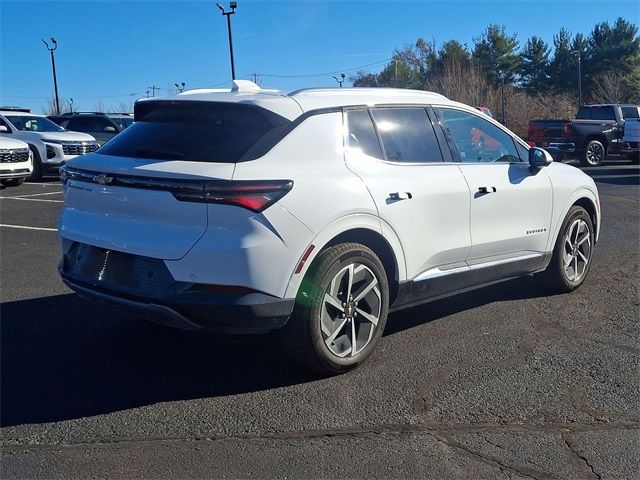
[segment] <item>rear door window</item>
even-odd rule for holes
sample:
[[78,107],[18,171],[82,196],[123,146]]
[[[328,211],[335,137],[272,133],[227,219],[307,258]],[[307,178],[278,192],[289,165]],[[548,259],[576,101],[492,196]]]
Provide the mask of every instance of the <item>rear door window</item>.
[[285,118],[265,109],[251,105],[232,103],[188,101],[154,101],[138,103],[135,108],[135,122],[128,128],[108,142],[98,152],[107,155],[157,159],[223,163],[234,163],[258,158],[266,153],[274,144],[279,135],[291,122]]
[[423,163],[442,162],[443,160],[436,136],[425,108],[377,108],[370,110],[383,146],[386,159],[390,161],[408,163]]

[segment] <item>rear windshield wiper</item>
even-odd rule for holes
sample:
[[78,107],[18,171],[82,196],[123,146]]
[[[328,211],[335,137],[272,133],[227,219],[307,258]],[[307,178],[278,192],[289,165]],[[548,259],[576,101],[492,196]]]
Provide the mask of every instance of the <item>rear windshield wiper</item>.
[[182,159],[185,155],[182,153],[174,151],[165,150],[150,148],[140,148],[134,150],[133,153],[135,157],[147,158],[170,159]]

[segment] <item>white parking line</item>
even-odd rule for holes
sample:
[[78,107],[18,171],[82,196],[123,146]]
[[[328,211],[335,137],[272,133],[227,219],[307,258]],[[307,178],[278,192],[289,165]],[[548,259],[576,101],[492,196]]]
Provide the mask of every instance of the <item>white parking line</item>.
[[34,230],[44,231],[57,232],[57,229],[53,228],[38,227],[24,226],[16,225],[4,224],[0,224],[0,227],[19,229]]
[[11,200],[32,201],[39,202],[60,203],[64,203],[64,201],[62,200],[58,200],[38,199],[32,198],[12,197],[0,197],[0,200]]
[[64,194],[62,193],[64,192],[60,191],[58,192],[50,192],[33,194],[23,195],[18,195],[10,197],[5,197],[8,198],[24,198],[49,195]]

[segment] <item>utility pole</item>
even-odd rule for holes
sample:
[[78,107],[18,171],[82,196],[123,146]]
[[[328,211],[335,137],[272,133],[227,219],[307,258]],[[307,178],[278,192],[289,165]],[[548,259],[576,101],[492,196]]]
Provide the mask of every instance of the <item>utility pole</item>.
[[43,39],[41,40],[45,45],[51,56],[52,67],[54,84],[55,97],[56,107],[56,114],[60,115],[59,95],[58,94],[57,77],[56,72],[54,51],[57,49],[57,41],[52,36],[50,39],[54,47],[50,47],[48,43]]
[[337,76],[332,76],[336,81],[339,85],[340,88],[342,88],[342,85],[345,80],[345,75],[343,72],[340,77],[342,78],[340,80]]
[[149,87],[148,86],[147,94],[147,98],[149,93],[151,90],[152,96],[153,97],[155,97],[155,91],[160,89],[161,88],[154,85],[153,85]]
[[258,74],[257,73],[254,73],[250,75],[253,77],[253,82],[256,84],[260,83],[259,82]]
[[231,65],[232,80],[236,80],[235,71],[235,67],[234,58],[232,37],[231,24],[231,15],[235,14],[235,10],[237,7],[237,2],[231,0],[230,5],[231,11],[225,11],[225,9],[221,3],[217,3],[216,5],[221,11],[223,16],[227,17],[228,36],[229,42],[230,57]]

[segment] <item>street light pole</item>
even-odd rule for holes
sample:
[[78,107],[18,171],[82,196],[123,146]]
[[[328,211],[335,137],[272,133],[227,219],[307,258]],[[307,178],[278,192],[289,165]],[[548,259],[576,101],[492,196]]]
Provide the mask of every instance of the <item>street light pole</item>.
[[581,54],[580,50],[576,50],[572,52],[572,53],[576,54],[578,63],[577,64],[577,69],[578,91],[579,97],[578,100],[578,107],[579,109],[582,105],[582,95],[581,74]]
[[225,9],[221,3],[217,3],[216,6],[221,10],[222,14],[227,17],[227,22],[229,43],[230,57],[231,66],[232,80],[235,80],[235,68],[233,46],[232,37],[231,22],[230,17],[234,14],[237,7],[237,2],[233,1],[230,4],[231,11],[225,11]]
[[56,114],[60,116],[60,109],[58,91],[57,80],[54,51],[57,49],[57,42],[55,38],[51,37],[51,41],[54,47],[50,47],[48,43],[43,39],[42,40],[46,47],[49,51],[51,56],[52,68],[53,75],[55,96],[56,106]]
[[342,85],[345,80],[345,75],[343,72],[341,75],[341,79],[340,79],[337,77],[332,75],[332,76],[336,81],[339,85],[340,88],[342,88]]

